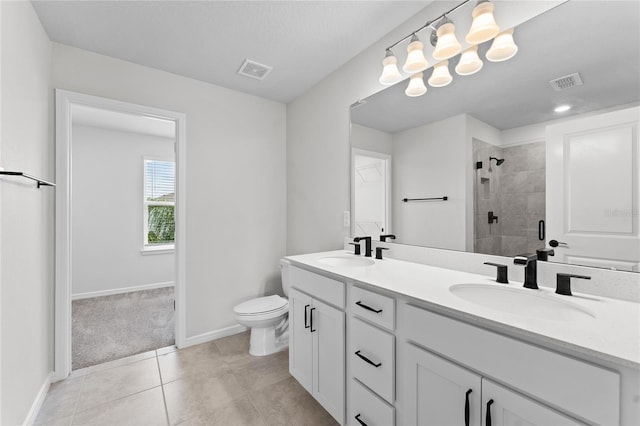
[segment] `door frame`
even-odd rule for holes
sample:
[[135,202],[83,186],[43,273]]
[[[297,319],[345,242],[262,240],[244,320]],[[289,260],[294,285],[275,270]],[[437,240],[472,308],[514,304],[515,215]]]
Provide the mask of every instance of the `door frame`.
[[350,207],[351,211],[350,226],[350,230],[351,236],[356,236],[355,231],[355,157],[358,155],[381,159],[385,165],[385,225],[386,227],[384,233],[389,234],[393,232],[392,221],[392,211],[393,211],[391,195],[391,187],[392,181],[391,177],[392,169],[392,156],[388,154],[357,148],[351,148],[351,159],[350,176],[351,194]]
[[72,199],[71,182],[71,171],[72,105],[80,105],[173,121],[176,129],[175,154],[176,167],[175,238],[175,279],[174,283],[175,305],[175,343],[179,348],[184,347],[186,338],[186,314],[185,310],[186,278],[186,115],[182,113],[74,92],[59,89],[55,89],[55,138],[56,160],[55,233],[54,356],[54,366],[51,378],[53,382],[65,379],[71,372],[71,333],[72,329],[71,314],[71,281],[72,277],[71,238],[71,203]]

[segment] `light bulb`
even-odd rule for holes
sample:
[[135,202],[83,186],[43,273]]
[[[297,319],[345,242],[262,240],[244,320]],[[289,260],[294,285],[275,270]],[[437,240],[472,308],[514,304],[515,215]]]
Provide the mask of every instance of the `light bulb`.
[[384,85],[390,85],[395,83],[401,80],[401,75],[398,69],[397,64],[397,60],[391,51],[387,49],[385,57],[383,60],[383,70],[381,75],[379,79],[379,82]]
[[463,52],[460,58],[459,62],[455,68],[456,73],[463,76],[471,75],[479,71],[483,66],[483,62],[479,57],[477,53],[478,45],[474,45]]
[[460,53],[461,49],[461,45],[458,41],[455,34],[455,24],[448,22],[441,25],[437,30],[437,42],[432,56],[438,60],[448,59]]
[[515,43],[513,37],[514,29],[510,29],[497,35],[493,41],[491,47],[487,52],[486,56],[489,61],[496,62],[506,61],[514,56],[518,52],[518,47]]
[[428,63],[424,55],[423,48],[423,44],[418,38],[415,34],[411,37],[411,41],[407,48],[408,55],[405,63],[402,69],[407,73],[414,73],[419,72],[424,70],[428,67]]
[[427,82],[433,87],[443,87],[451,83],[452,77],[449,71],[448,67],[449,61],[445,60],[435,65],[433,71],[432,75]]
[[410,97],[415,97],[423,95],[427,90],[423,80],[423,72],[419,72],[411,76],[409,83],[405,91],[405,94]]
[[499,28],[495,21],[493,14],[494,4],[489,1],[482,1],[476,5],[472,13],[473,21],[470,29],[465,39],[469,44],[479,44],[488,40],[496,36],[499,32]]

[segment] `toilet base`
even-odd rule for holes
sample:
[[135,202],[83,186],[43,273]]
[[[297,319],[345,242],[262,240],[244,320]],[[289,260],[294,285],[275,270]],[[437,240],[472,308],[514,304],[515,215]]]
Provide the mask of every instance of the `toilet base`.
[[288,334],[285,333],[276,338],[276,329],[275,325],[270,327],[260,328],[251,328],[250,337],[250,346],[249,353],[254,356],[266,356],[283,350],[288,347]]

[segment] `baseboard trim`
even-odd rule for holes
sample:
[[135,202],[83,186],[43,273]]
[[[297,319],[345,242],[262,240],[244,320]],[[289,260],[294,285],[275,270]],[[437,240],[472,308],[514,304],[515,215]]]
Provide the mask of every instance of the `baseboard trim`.
[[28,413],[23,424],[27,426],[32,426],[35,422],[41,408],[45,399],[51,384],[51,373],[46,378],[34,400]]
[[247,328],[239,324],[232,326],[204,333],[191,337],[187,337],[185,343],[184,347],[187,347],[203,343],[232,335],[241,333],[247,330]]
[[168,281],[170,282],[165,282],[149,284],[137,286],[106,290],[91,292],[72,294],[72,300],[77,300],[110,295],[120,294],[139,291],[155,289],[174,286],[174,281]]

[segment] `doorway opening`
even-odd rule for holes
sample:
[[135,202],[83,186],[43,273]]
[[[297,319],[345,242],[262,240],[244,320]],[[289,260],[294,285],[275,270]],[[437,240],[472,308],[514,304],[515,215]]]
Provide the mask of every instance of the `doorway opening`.
[[392,232],[391,227],[390,190],[391,156],[371,151],[352,149],[352,156],[352,231],[351,235],[365,235],[374,236]]
[[60,183],[56,196],[56,274],[55,363],[54,380],[64,379],[73,370],[172,345],[182,346],[184,337],[184,232],[184,114],[60,90],[56,90],[56,124],[57,178]]

